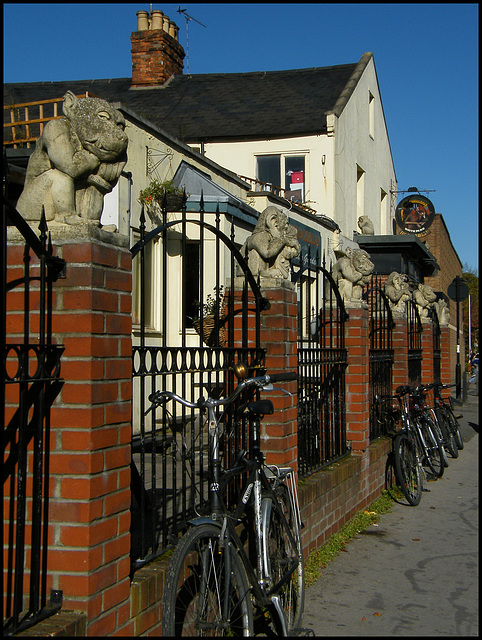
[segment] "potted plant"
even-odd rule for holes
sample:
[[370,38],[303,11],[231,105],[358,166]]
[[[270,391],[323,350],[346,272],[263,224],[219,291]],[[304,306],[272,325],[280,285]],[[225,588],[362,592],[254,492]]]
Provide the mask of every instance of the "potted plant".
[[[224,285],[214,286],[213,293],[207,294],[206,302],[202,304],[196,302],[199,312],[198,318],[193,321],[193,326],[197,333],[201,336],[201,316],[202,318],[202,336],[204,343],[208,346],[224,346],[226,342],[225,335],[225,298]],[[218,327],[218,337],[215,332],[216,322]]]
[[162,207],[164,196],[166,196],[166,206],[168,212],[179,211],[182,206],[184,191],[178,187],[174,186],[172,179],[161,182],[157,179],[153,179],[146,188],[140,191],[138,201],[149,209],[157,205],[160,209]]

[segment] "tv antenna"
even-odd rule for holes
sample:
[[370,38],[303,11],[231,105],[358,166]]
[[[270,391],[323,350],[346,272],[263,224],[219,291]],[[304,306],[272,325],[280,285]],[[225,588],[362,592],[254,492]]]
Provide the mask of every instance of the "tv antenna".
[[178,13],[183,14],[186,20],[186,71],[188,75],[189,73],[189,38],[188,34],[189,28],[188,30],[189,21],[193,20],[205,28],[207,27],[198,20],[191,16],[187,13],[186,9],[182,9],[179,7],[177,11]]

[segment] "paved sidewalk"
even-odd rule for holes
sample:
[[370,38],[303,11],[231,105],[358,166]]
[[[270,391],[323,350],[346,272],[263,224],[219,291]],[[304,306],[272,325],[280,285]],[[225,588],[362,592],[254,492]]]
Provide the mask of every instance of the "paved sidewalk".
[[316,636],[479,636],[478,618],[478,478],[478,395],[469,387],[468,401],[459,409],[463,416],[459,421],[465,446],[456,460],[451,458],[442,478],[426,486],[431,491],[423,493],[421,503],[416,507],[395,503],[391,512],[382,516],[380,522],[360,534],[347,545],[347,551],[334,559],[322,573],[318,581],[307,590],[302,627],[313,631]]

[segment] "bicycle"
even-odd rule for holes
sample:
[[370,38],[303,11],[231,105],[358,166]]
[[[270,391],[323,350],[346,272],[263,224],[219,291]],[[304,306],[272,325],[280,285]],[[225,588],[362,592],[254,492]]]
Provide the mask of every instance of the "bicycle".
[[[430,406],[427,401],[427,392],[433,388],[433,383],[426,385],[421,385],[414,389],[413,394],[417,404],[418,411],[422,421],[427,425],[430,432],[437,444],[444,467],[448,467],[448,459],[446,451],[451,443],[448,436],[449,432],[445,429],[445,425],[438,417],[434,407]],[[432,460],[435,458],[432,453]],[[436,462],[437,466],[438,469],[438,462]],[[444,472],[442,471],[439,476]]]
[[[210,479],[209,486],[209,513],[194,518],[175,548],[168,567],[162,600],[162,635],[232,635],[251,636],[255,632],[282,635],[296,635],[300,626],[304,603],[304,568],[301,541],[301,521],[293,469],[265,465],[265,457],[260,448],[260,425],[262,416],[273,413],[273,403],[266,399],[253,401],[249,399],[257,390],[273,390],[272,383],[297,379],[295,374],[276,374],[248,378],[247,366],[239,364],[234,367],[239,382],[233,392],[225,398],[207,398],[192,402],[169,391],[158,391],[149,396],[152,410],[170,400],[206,412],[209,426]],[[243,400],[235,412],[236,422],[247,412],[252,436],[249,451],[240,451],[234,466],[229,469],[222,468],[220,446],[225,416],[237,399]],[[242,487],[237,502],[228,508],[225,499],[227,485],[235,479],[240,479]],[[215,411],[219,407],[225,408],[217,419]],[[240,538],[247,533],[247,549]]]
[[425,391],[433,390],[433,405],[430,409],[434,422],[437,426],[443,445],[452,458],[458,458],[458,451],[459,451],[454,433],[451,427],[444,402],[439,393],[439,389],[442,385],[438,383],[432,383],[424,387]]
[[423,489],[423,469],[418,453],[418,447],[416,441],[415,430],[410,412],[408,394],[412,391],[410,387],[401,386],[396,389],[396,393],[393,397],[397,399],[399,406],[398,410],[392,410],[389,416],[392,426],[398,418],[402,423],[402,428],[391,434],[392,440],[392,449],[396,479],[397,483],[408,502],[412,506],[416,506],[420,503]]
[[[460,428],[458,421],[458,416],[454,414],[453,400],[450,395],[447,401],[441,394],[441,390],[455,386],[456,385],[451,385],[439,383],[434,383],[434,396],[437,408],[438,406],[447,421],[450,431],[454,438],[457,450],[462,450],[464,446],[463,440],[461,435]],[[453,457],[457,457],[458,453],[457,454]]]

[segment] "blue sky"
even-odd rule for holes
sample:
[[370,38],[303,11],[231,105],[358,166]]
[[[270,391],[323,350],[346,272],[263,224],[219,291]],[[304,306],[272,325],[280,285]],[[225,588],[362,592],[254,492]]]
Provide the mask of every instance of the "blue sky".
[[[152,8],[161,10],[180,26],[180,42],[186,50],[186,18],[177,11],[180,6],[192,19],[188,21],[188,60],[190,73],[234,72],[306,68],[357,62],[365,51],[373,52],[400,191],[414,186],[421,190],[434,190],[426,194],[434,204],[436,212],[443,215],[453,243],[462,263],[478,269],[478,4],[312,4],[295,3],[171,4],[153,3]],[[136,30],[136,11],[150,8],[150,3],[72,4],[8,4],[4,5],[4,82],[26,82],[131,77],[130,33]]]

